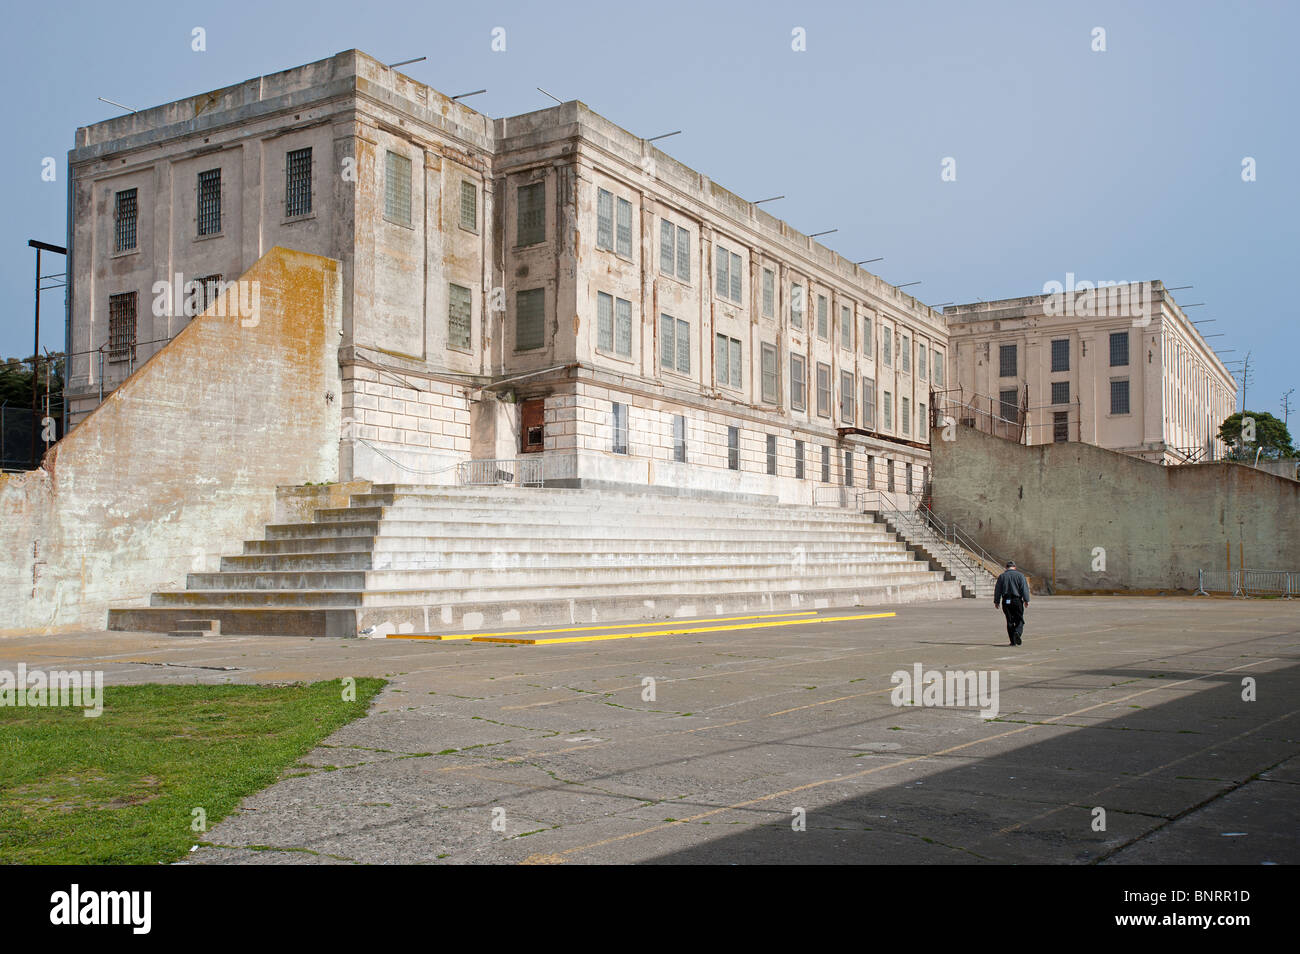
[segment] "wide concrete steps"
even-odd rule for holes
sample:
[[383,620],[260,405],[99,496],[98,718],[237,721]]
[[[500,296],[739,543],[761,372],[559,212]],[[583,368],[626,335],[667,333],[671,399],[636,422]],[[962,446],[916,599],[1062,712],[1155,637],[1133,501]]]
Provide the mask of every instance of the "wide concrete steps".
[[871,605],[957,597],[959,585],[917,558],[895,534],[868,515],[729,500],[700,500],[648,494],[504,488],[459,489],[382,485],[351,497],[349,506],[317,509],[310,520],[267,525],[264,540],[246,541],[243,554],[222,557],[218,572],[189,573],[185,590],[152,594],[148,606],[121,607],[110,612],[110,628],[178,631],[180,620],[209,620],[213,632],[354,635],[360,631],[393,633],[618,619],[670,618],[701,613]]

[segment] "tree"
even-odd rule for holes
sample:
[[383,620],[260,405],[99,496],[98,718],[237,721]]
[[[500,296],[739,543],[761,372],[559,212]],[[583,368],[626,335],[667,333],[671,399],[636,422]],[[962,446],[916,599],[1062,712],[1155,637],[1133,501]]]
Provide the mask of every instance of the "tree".
[[1296,455],[1291,443],[1291,437],[1285,423],[1267,412],[1243,411],[1231,415],[1220,425],[1219,436],[1230,448],[1230,457],[1239,460],[1254,460],[1258,451],[1260,457],[1266,459],[1278,459]]

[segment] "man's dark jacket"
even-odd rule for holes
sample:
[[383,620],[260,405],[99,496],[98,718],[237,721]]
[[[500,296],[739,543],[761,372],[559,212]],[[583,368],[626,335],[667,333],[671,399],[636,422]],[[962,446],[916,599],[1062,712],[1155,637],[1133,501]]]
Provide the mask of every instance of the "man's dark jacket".
[[1017,569],[1010,567],[997,578],[994,597],[995,606],[998,606],[1005,598],[1018,598],[1023,604],[1028,604],[1030,597],[1029,589],[1026,577]]

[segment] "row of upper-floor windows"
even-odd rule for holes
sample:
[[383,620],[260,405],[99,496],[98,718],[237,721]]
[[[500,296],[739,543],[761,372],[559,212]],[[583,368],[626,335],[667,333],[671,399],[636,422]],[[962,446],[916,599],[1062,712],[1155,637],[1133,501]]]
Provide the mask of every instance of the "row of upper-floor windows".
[[[1109,367],[1123,367],[1129,365],[1129,332],[1117,332],[1109,334]],[[1019,376],[1019,344],[999,344],[998,351],[999,376],[1005,378]],[[1070,339],[1051,339],[1050,344],[1051,371],[1055,373],[1068,372],[1071,367]]]

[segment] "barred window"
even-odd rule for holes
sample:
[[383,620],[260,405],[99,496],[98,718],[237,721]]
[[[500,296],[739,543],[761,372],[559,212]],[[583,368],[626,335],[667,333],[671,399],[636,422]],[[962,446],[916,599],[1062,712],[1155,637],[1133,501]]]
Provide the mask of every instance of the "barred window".
[[720,245],[715,247],[716,292],[718,296],[738,303],[742,303],[742,261],[741,256]]
[[932,352],[933,366],[933,375],[932,377],[934,385],[941,387],[944,385],[944,354],[937,352]]
[[403,226],[411,226],[411,159],[389,150],[386,154],[385,171],[385,204],[384,219]]
[[453,349],[464,351],[471,351],[472,302],[470,289],[456,284],[449,284],[448,346]]
[[892,396],[890,391],[884,390],[882,396],[882,420],[881,425],[883,429],[889,430],[893,430],[893,421]]
[[616,254],[630,258],[632,254],[632,206],[630,202],[622,198],[618,198],[616,209]]
[[869,428],[875,428],[876,385],[873,378],[863,378],[863,426]]
[[1115,415],[1126,415],[1130,413],[1130,397],[1129,380],[1111,380],[1110,385],[1110,401],[1111,407],[1110,414]]
[[902,364],[902,371],[905,373],[911,373],[911,338],[904,334],[901,338]]
[[675,274],[675,227],[672,222],[661,218],[660,253],[660,272],[671,276]]
[[690,324],[666,314],[661,314],[661,367],[684,374],[690,374]]
[[818,362],[816,369],[817,401],[817,415],[827,418],[831,417],[831,403],[832,397],[831,370],[830,365]]
[[612,432],[611,449],[613,453],[622,454],[629,454],[628,405],[620,403],[612,403],[612,412],[611,416]]
[[806,379],[806,365],[804,357],[800,355],[790,354],[790,403],[792,410],[806,411],[807,384]]
[[843,461],[844,469],[843,476],[844,486],[852,487],[854,483],[853,458],[853,453],[850,449],[843,452]]
[[911,435],[911,409],[910,398],[906,396],[901,396],[901,415],[902,433],[905,435]]
[[519,186],[517,190],[517,246],[525,246],[542,243],[545,239],[546,216],[545,211],[545,182],[537,182]]
[[1129,341],[1127,332],[1110,333],[1109,339],[1110,361],[1110,367],[1129,366]]
[[852,350],[852,336],[853,330],[851,310],[850,306],[841,306],[840,335],[840,344],[842,349],[847,350]]
[[917,377],[923,380],[926,376],[927,370],[927,350],[925,344],[917,342]]
[[203,314],[217,299],[223,290],[221,274],[217,273],[201,277],[186,285],[186,291],[185,314],[190,317]]
[[137,190],[133,188],[117,192],[115,196],[115,251],[134,250],[137,246]]
[[795,478],[801,480],[805,478],[805,445],[803,440],[795,440],[794,448],[795,470]]
[[1051,404],[1065,404],[1069,403],[1069,381],[1051,382]]
[[477,231],[477,187],[472,181],[461,181],[460,210],[460,227],[472,231]]
[[597,293],[597,313],[598,349],[630,357],[631,353],[631,305],[630,301],[614,297],[602,292]]
[[924,402],[918,402],[917,411],[917,419],[919,436],[928,437],[929,426],[929,422],[926,415],[926,406]]
[[689,233],[685,228],[677,227],[677,275],[679,279],[689,282],[691,277]]
[[1051,343],[1051,372],[1062,372],[1069,371],[1070,367],[1069,357],[1070,353],[1069,344],[1069,339],[1053,339]]
[[830,450],[828,446],[823,445],[821,448],[821,481],[829,484],[831,475],[830,460]]
[[800,285],[796,284],[791,286],[790,322],[792,327],[799,328],[803,328],[804,304],[804,288]]
[[631,339],[632,335],[631,314],[631,302],[620,298],[615,300],[615,350],[617,354],[627,357],[631,357]]
[[772,318],[775,314],[775,274],[771,269],[763,268],[762,273],[762,314]]
[[596,243],[597,248],[612,251],[614,246],[613,194],[603,189],[597,189],[597,220]]
[[310,214],[312,210],[312,147],[289,151],[286,156],[286,217],[291,217]]
[[1014,343],[1010,345],[1001,345],[999,348],[999,372],[1001,377],[1015,377],[1017,374],[1017,347]]
[[728,426],[728,468],[734,470],[739,470],[739,431],[738,427],[732,426]]
[[740,341],[718,333],[716,337],[715,380],[719,386],[728,386],[738,389],[742,387],[742,350]]
[[776,475],[777,471],[777,436],[768,434],[766,438],[766,463],[767,467],[766,471],[768,475]]
[[868,315],[863,318],[862,342],[863,346],[863,354],[869,358],[872,354],[873,337],[872,320]]
[[777,351],[775,345],[764,343],[761,348],[761,398],[763,402],[776,404],[778,400],[777,360]]
[[882,330],[882,339],[881,358],[884,366],[892,366],[892,330],[885,326]]
[[515,351],[521,351],[543,347],[544,341],[545,291],[541,288],[516,291],[516,334]]
[[1053,442],[1069,442],[1069,436],[1068,412],[1053,412]]
[[875,459],[874,455],[868,455],[866,469],[866,483],[867,489],[875,489],[875,480],[874,476],[875,470]]
[[674,461],[686,463],[686,419],[684,415],[673,415],[673,435]]
[[199,172],[197,186],[197,214],[198,232],[199,236],[215,235],[221,233],[221,169]]
[[829,334],[828,299],[824,295],[819,295],[817,299],[817,336],[823,340],[828,340]]
[[855,421],[854,404],[856,392],[854,372],[846,371],[841,371],[840,400],[840,413],[842,423],[853,425]]
[[1018,389],[1002,389],[999,396],[1000,408],[999,416],[1004,420],[1019,423]]
[[135,356],[137,312],[137,292],[109,295],[109,360],[133,360]]

